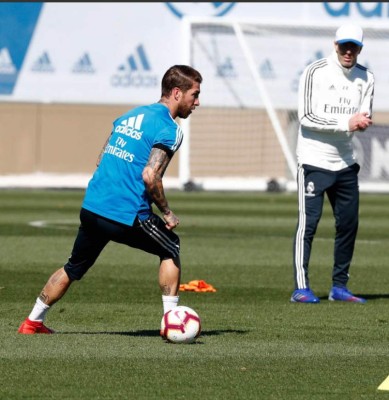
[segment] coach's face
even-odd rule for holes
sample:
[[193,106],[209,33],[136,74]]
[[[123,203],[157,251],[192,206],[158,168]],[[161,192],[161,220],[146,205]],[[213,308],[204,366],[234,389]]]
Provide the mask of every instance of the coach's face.
[[361,51],[362,47],[353,42],[339,43],[335,42],[335,48],[340,64],[345,68],[350,68],[354,66],[357,62],[357,58]]
[[191,89],[185,92],[180,91],[180,95],[178,107],[177,112],[177,116],[184,119],[188,117],[196,107],[200,105],[199,99],[200,89],[200,83],[194,82]]

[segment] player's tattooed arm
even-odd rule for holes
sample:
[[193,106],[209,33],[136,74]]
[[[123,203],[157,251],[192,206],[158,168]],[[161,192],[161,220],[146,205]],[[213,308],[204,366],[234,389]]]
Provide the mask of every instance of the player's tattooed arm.
[[98,167],[100,163],[106,147],[109,141],[111,134],[112,136],[112,131],[111,133],[107,138],[104,144],[104,145],[101,150],[96,162],[96,166]]
[[171,159],[167,153],[167,152],[162,149],[156,148],[152,148],[148,162],[143,171],[142,176],[149,194],[154,203],[163,214],[166,215],[170,213],[168,202],[165,195],[162,180],[164,174],[169,163]]

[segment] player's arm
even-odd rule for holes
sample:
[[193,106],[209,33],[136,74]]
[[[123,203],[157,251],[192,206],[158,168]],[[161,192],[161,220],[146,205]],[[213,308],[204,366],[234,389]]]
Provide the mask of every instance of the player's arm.
[[169,154],[166,150],[154,147],[151,151],[148,162],[143,171],[142,176],[144,182],[149,195],[153,202],[163,215],[163,217],[169,230],[178,226],[179,220],[175,214],[170,210],[167,199],[165,195],[162,179],[167,167],[169,164],[173,154]]
[[109,136],[107,138],[100,152],[96,162],[96,166],[98,167],[100,163],[106,147],[112,134],[112,131]]

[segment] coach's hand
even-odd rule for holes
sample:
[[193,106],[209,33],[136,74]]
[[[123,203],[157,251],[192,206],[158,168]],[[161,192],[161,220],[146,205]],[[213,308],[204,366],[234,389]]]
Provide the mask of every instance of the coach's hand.
[[359,113],[355,114],[350,118],[349,123],[349,130],[350,132],[359,131],[363,131],[372,124],[372,121],[367,112],[363,112],[365,113]]

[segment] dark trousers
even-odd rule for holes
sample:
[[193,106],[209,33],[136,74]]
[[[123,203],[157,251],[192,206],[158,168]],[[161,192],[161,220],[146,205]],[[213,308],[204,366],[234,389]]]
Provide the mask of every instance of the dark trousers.
[[80,209],[80,219],[81,223],[73,247],[71,255],[64,267],[65,271],[71,280],[80,280],[83,276],[95,262],[106,245],[111,241],[139,249],[151,254],[157,255],[161,259],[167,259],[179,257],[180,247],[180,240],[176,233],[166,228],[166,224],[164,220],[155,214],[151,214],[150,217],[143,221],[137,219],[132,226],[125,225],[105,218],[83,208]]
[[360,168],[358,163],[339,171],[330,171],[308,165],[298,166],[297,178],[299,211],[298,209],[298,220],[294,239],[293,258],[295,289],[309,288],[308,270],[314,236],[322,214],[324,198],[324,194],[326,193],[332,208],[335,221],[335,227],[336,231],[334,249],[334,260],[332,278],[332,284],[339,287],[346,286],[349,278],[349,269],[353,254],[358,227],[359,199],[358,173]]

